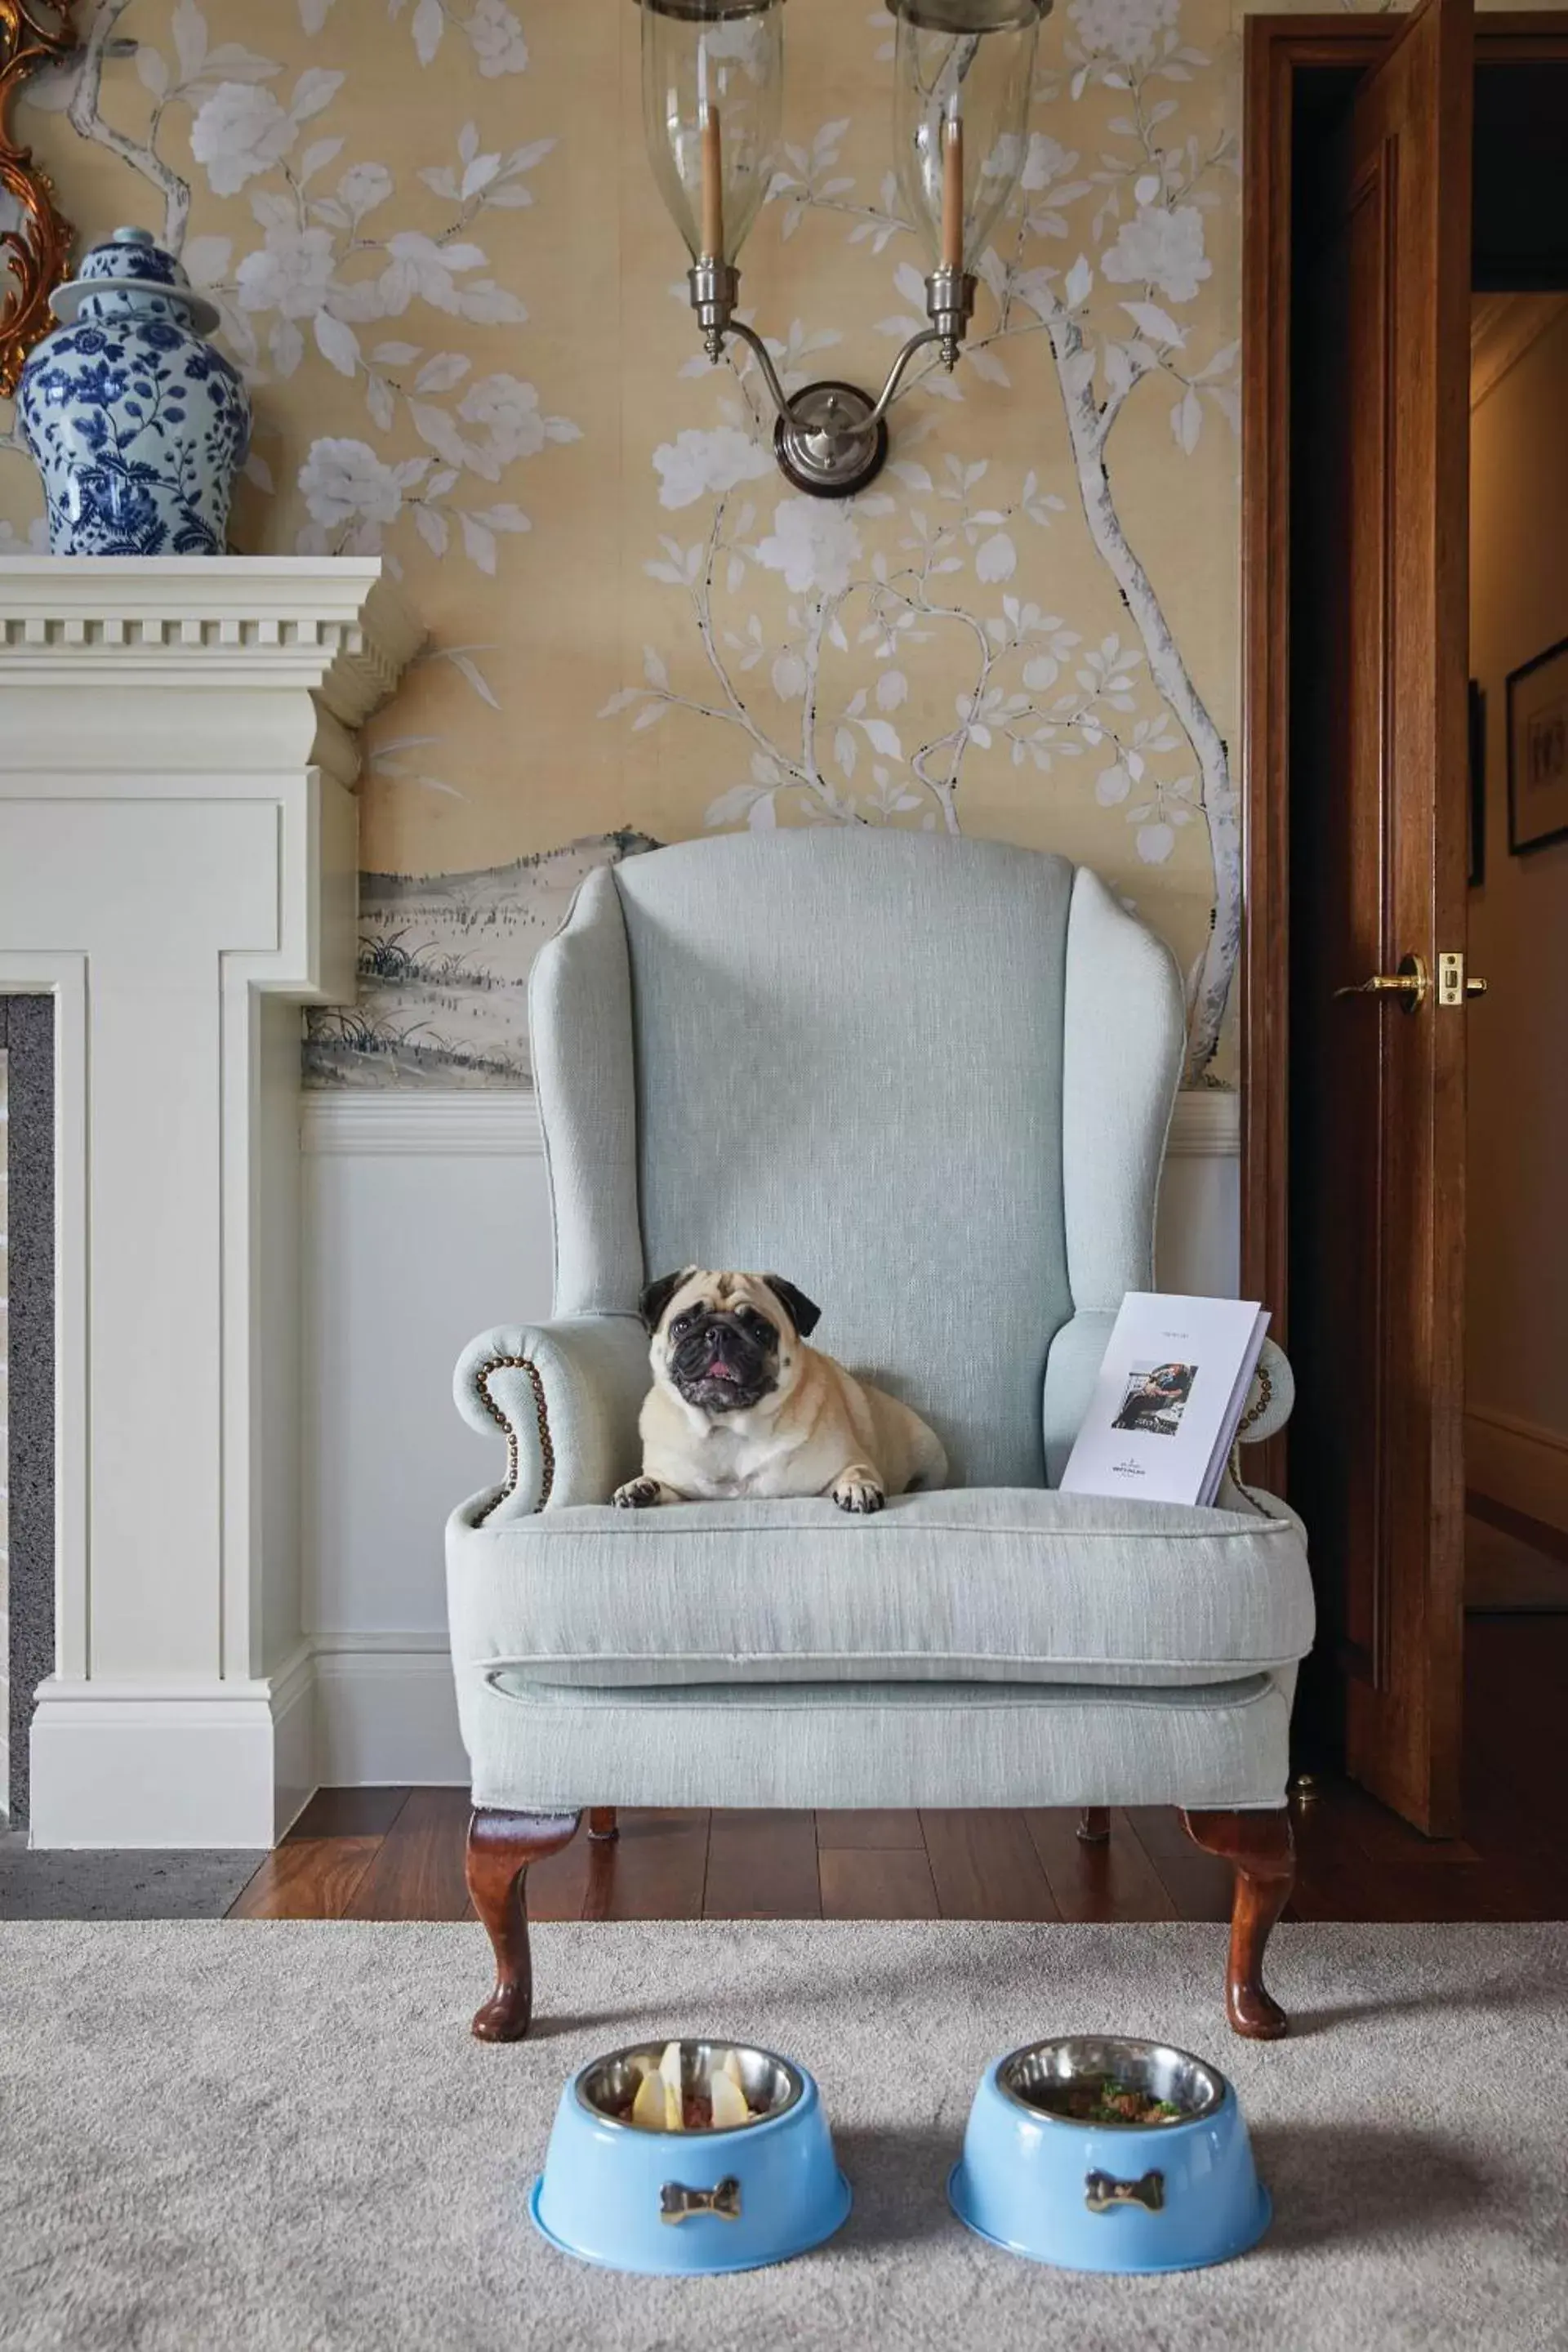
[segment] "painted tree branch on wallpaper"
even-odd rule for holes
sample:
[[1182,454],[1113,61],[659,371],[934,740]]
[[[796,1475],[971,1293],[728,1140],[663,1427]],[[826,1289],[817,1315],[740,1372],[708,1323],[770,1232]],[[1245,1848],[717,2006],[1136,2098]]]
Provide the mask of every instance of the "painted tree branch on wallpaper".
[[[1147,380],[1169,385],[1173,450],[1190,456],[1204,428],[1205,399],[1236,426],[1235,343],[1195,363],[1174,313],[1211,274],[1203,232],[1215,175],[1235,168],[1234,141],[1171,140],[1166,127],[1180,106],[1162,87],[1188,80],[1208,59],[1179,39],[1176,0],[1073,0],[1065,96],[1069,106],[1098,84],[1127,94],[1127,112],[1110,124],[1125,147],[1089,170],[1052,135],[1033,132],[1006,253],[988,252],[982,271],[995,302],[996,324],[971,343],[963,366],[1008,385],[1003,347],[1043,331],[1053,358],[1082,518],[1137,635],[1137,646],[1107,634],[1098,644],[1004,587],[1018,571],[1017,524],[1047,529],[1066,503],[1028,470],[1000,503],[991,463],[947,452],[936,474],[907,453],[932,429],[931,398],[963,401],[963,382],[929,368],[901,395],[892,480],[842,507],[797,497],[773,502],[771,532],[740,488],[772,477],[771,416],[748,353],[731,366],[716,427],[685,429],[653,455],[665,509],[709,505],[707,528],[694,542],[667,534],[645,570],[685,600],[700,657],[699,679],[673,681],[660,649],[646,648],[644,681],[615,695],[601,715],[627,712],[637,730],[679,713],[731,730],[747,771],[709,805],[709,824],[895,821],[958,832],[971,755],[1001,751],[1015,767],[1059,781],[1059,763],[1091,755],[1097,803],[1125,808],[1142,864],[1164,864],[1183,825],[1205,824],[1215,881],[1209,940],[1189,975],[1188,1083],[1203,1079],[1218,1043],[1240,939],[1240,868],[1237,803],[1225,740],[1194,681],[1118,503],[1108,446],[1131,398]],[[844,215],[851,240],[879,253],[907,233],[889,177],[875,203],[862,203],[839,163],[847,120],[822,125],[808,147],[791,147],[771,191],[788,237],[809,213]],[[939,632],[970,647],[951,728],[907,746],[896,718],[910,690],[906,661]],[[1065,270],[1040,257],[1075,224],[1098,251],[1100,278],[1117,289],[1110,316],[1090,314],[1097,273],[1082,250]],[[787,389],[805,379],[800,362],[840,339],[795,326],[788,343],[769,342]],[[880,667],[874,688],[831,686],[825,657],[850,652],[850,630]],[[773,629],[750,604],[754,574],[778,573],[794,597]],[[916,312],[881,321],[899,339],[920,326],[921,273],[901,261],[893,282]],[[1059,121],[1064,78],[1050,73],[1037,98]],[[973,571],[974,589],[961,600],[959,575]],[[747,680],[766,678],[768,709]],[[1149,710],[1144,668],[1160,705]]]

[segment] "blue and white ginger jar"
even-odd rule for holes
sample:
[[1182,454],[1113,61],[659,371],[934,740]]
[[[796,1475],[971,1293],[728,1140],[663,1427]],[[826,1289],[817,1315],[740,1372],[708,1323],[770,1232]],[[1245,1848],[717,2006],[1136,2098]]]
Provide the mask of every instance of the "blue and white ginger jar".
[[23,371],[17,396],[18,422],[45,482],[51,552],[81,555],[222,554],[235,474],[248,446],[251,419],[248,395],[237,369],[205,340],[219,321],[216,306],[193,289],[182,266],[141,228],[122,227],[85,257],[78,278],[56,289],[51,306],[62,324],[33,350]]

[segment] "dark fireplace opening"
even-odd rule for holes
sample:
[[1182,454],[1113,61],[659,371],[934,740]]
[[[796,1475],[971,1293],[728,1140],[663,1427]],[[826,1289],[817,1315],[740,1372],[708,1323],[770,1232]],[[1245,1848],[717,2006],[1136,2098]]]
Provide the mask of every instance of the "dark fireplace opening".
[[54,1669],[54,1414],[55,1411],[54,1258],[54,1006],[48,994],[0,995],[0,1419],[5,1475],[0,1502],[0,1622],[5,1629],[0,1683],[7,1769],[0,1783],[0,1808],[13,1832],[25,1828],[28,1818],[28,1745],[35,1689]]

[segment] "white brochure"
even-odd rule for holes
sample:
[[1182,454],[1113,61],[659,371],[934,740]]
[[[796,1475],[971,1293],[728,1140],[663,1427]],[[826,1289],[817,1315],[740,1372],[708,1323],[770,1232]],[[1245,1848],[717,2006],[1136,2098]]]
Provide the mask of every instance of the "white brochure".
[[1131,1292],[1125,1297],[1105,1353],[1089,1405],[1060,1482],[1060,1491],[1129,1496],[1192,1505],[1211,1503],[1217,1490],[1254,1375],[1269,1318],[1254,1301]]

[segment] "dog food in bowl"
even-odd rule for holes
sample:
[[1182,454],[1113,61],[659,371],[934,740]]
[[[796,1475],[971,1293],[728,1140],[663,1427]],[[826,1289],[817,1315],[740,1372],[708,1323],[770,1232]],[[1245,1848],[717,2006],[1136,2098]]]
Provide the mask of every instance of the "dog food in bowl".
[[1149,2089],[1128,2084],[1112,2074],[1076,2077],[1058,2083],[1047,2081],[1019,2085],[1016,2095],[1027,2104],[1076,2123],[1151,2126],[1186,2120],[1188,2112],[1170,2098],[1159,2096]]
[[681,2043],[671,2040],[655,2060],[652,2052],[634,2053],[595,2085],[593,2096],[615,2119],[645,2130],[675,2132],[740,2128],[773,2111],[774,2085],[767,2079],[753,2079],[749,2090],[740,2052],[733,2048],[711,2052],[705,2074],[697,2061],[687,2063]]
[[542,2172],[529,2202],[537,2227],[558,2248],[605,2267],[644,2273],[679,2274],[739,2271],[783,2261],[819,2244],[839,2228],[849,2210],[850,2190],[837,2167],[816,2084],[803,2067],[763,2049],[700,2039],[636,2045],[591,2062],[566,2085],[560,2102]]

